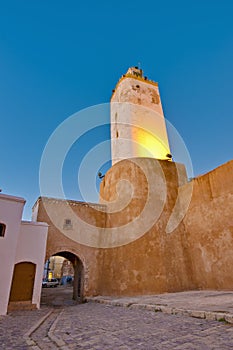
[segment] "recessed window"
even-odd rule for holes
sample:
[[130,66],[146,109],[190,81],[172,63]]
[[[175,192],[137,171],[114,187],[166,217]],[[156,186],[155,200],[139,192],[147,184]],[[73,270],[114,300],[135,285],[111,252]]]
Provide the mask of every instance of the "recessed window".
[[64,222],[63,228],[66,229],[72,229],[72,224],[71,219],[65,219]]
[[4,237],[6,228],[6,225],[2,223],[0,223],[0,237]]

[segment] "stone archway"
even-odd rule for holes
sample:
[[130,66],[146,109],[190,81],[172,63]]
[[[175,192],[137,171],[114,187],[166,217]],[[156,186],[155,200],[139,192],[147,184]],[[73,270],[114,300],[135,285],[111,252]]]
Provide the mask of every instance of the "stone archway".
[[78,300],[81,302],[85,301],[84,300],[84,266],[82,261],[78,256],[71,252],[65,251],[61,251],[54,254],[52,255],[55,256],[60,256],[68,260],[72,263],[74,271],[73,291],[73,300]]

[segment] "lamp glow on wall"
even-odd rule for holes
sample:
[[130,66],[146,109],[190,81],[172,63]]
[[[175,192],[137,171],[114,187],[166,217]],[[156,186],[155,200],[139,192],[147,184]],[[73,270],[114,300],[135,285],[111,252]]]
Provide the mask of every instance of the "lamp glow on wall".
[[132,131],[132,138],[134,142],[134,154],[135,154],[140,157],[152,157],[158,159],[170,159],[167,154],[170,154],[170,150],[167,144],[166,144],[161,140],[157,137],[148,131],[144,129],[138,128],[133,128]]

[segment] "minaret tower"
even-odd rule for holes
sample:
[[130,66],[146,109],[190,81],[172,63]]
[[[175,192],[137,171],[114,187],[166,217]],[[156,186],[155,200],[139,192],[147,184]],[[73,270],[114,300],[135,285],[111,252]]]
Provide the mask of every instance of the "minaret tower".
[[143,75],[143,71],[137,67],[133,67],[128,69],[127,73],[120,78],[112,95],[111,102],[111,141],[112,165],[123,159],[138,157],[145,157],[161,159],[171,159],[170,150],[165,121],[160,98],[158,86],[156,82],[149,80]]

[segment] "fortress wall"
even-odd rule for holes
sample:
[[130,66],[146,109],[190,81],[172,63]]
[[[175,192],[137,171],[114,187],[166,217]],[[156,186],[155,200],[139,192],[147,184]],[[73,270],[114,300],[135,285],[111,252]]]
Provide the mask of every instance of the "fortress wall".
[[[106,174],[100,186],[101,204],[93,206],[87,203],[47,199],[43,202],[39,199],[34,209],[38,221],[46,221],[49,225],[46,258],[61,251],[67,251],[76,254],[83,262],[85,269],[85,295],[129,295],[150,294],[199,289],[233,289],[233,283],[233,214],[233,161],[227,163],[205,175],[201,176],[186,184],[185,172],[183,166],[169,161],[160,161],[149,158],[137,158],[117,162]],[[65,231],[63,227],[64,219],[69,218],[66,213],[66,203],[70,204],[76,216],[86,223],[72,221],[73,225],[72,229]],[[168,222],[176,223],[177,219],[179,224],[167,233]],[[52,212],[53,220],[49,216],[45,209],[45,202],[47,211]],[[177,168],[181,177],[178,184]],[[186,199],[191,192],[191,203]],[[186,214],[182,221],[182,211]],[[188,202],[187,213],[184,209]],[[82,240],[90,244],[80,243]],[[57,221],[57,227],[53,223]]]
[[[233,258],[233,185],[232,177],[233,169],[233,160],[209,173],[199,177],[181,188],[183,196],[187,196],[187,189],[191,187],[192,195],[190,204],[184,218],[176,229],[170,233],[166,233],[166,228],[177,198],[177,177],[174,163],[160,161],[166,178],[167,196],[163,212],[153,226],[141,237],[127,245],[104,250],[103,255],[102,294],[130,295],[147,294],[197,289],[233,289],[233,276],[232,272]],[[137,201],[141,195],[141,204],[137,206],[134,198],[127,208],[127,220],[135,218],[145,204],[147,195],[146,190],[148,186],[145,179],[130,161],[126,160],[119,163],[110,169],[101,188],[101,195],[109,200],[113,199],[114,188],[121,178],[127,177],[134,186]],[[108,214],[107,225],[113,227],[122,222],[123,211],[113,214]],[[149,171],[154,173],[154,182],[158,181],[159,174],[153,166],[153,160],[148,160],[146,167]],[[151,192],[159,190],[155,186]],[[156,211],[156,200],[155,205],[154,214]],[[145,159],[140,162],[146,163]],[[104,267],[108,267],[107,271]]]
[[197,286],[202,289],[233,289],[233,275],[232,271],[233,261],[233,161],[231,161],[194,180],[193,197],[188,211],[184,221],[185,230],[191,258],[192,262],[194,279]]
[[[127,177],[134,189],[133,198],[126,208],[114,214],[108,213],[107,225],[114,227],[122,223],[122,214],[127,211],[127,220],[131,221],[132,225],[128,225],[128,236],[132,236],[132,232],[140,225],[142,229],[152,217],[158,217],[151,226],[151,228],[140,237],[128,244],[113,248],[103,250],[103,266],[101,280],[101,294],[110,295],[127,295],[148,294],[193,289],[197,287],[194,282],[192,276],[192,263],[189,251],[189,247],[185,235],[184,227],[182,224],[171,234],[166,234],[166,226],[176,201],[178,192],[177,168],[182,166],[168,161],[158,161],[154,159],[136,159],[136,164],[131,160],[125,160],[116,164],[108,171],[102,184],[100,192],[101,196],[107,200],[113,200],[116,194],[114,189],[119,181]],[[152,205],[148,207],[149,212],[146,217],[141,216],[138,225],[133,224],[137,217],[149,201]],[[165,200],[161,215],[158,215],[162,201],[160,196],[165,193]],[[124,200],[123,196],[125,192],[122,187],[120,202]],[[148,181],[151,183],[150,190],[148,193]],[[119,228],[119,235],[124,234]],[[165,180],[165,185],[164,187],[161,179]],[[152,177],[148,179],[148,173]],[[142,171],[147,174],[143,176]],[[138,199],[139,206],[136,204]]]

